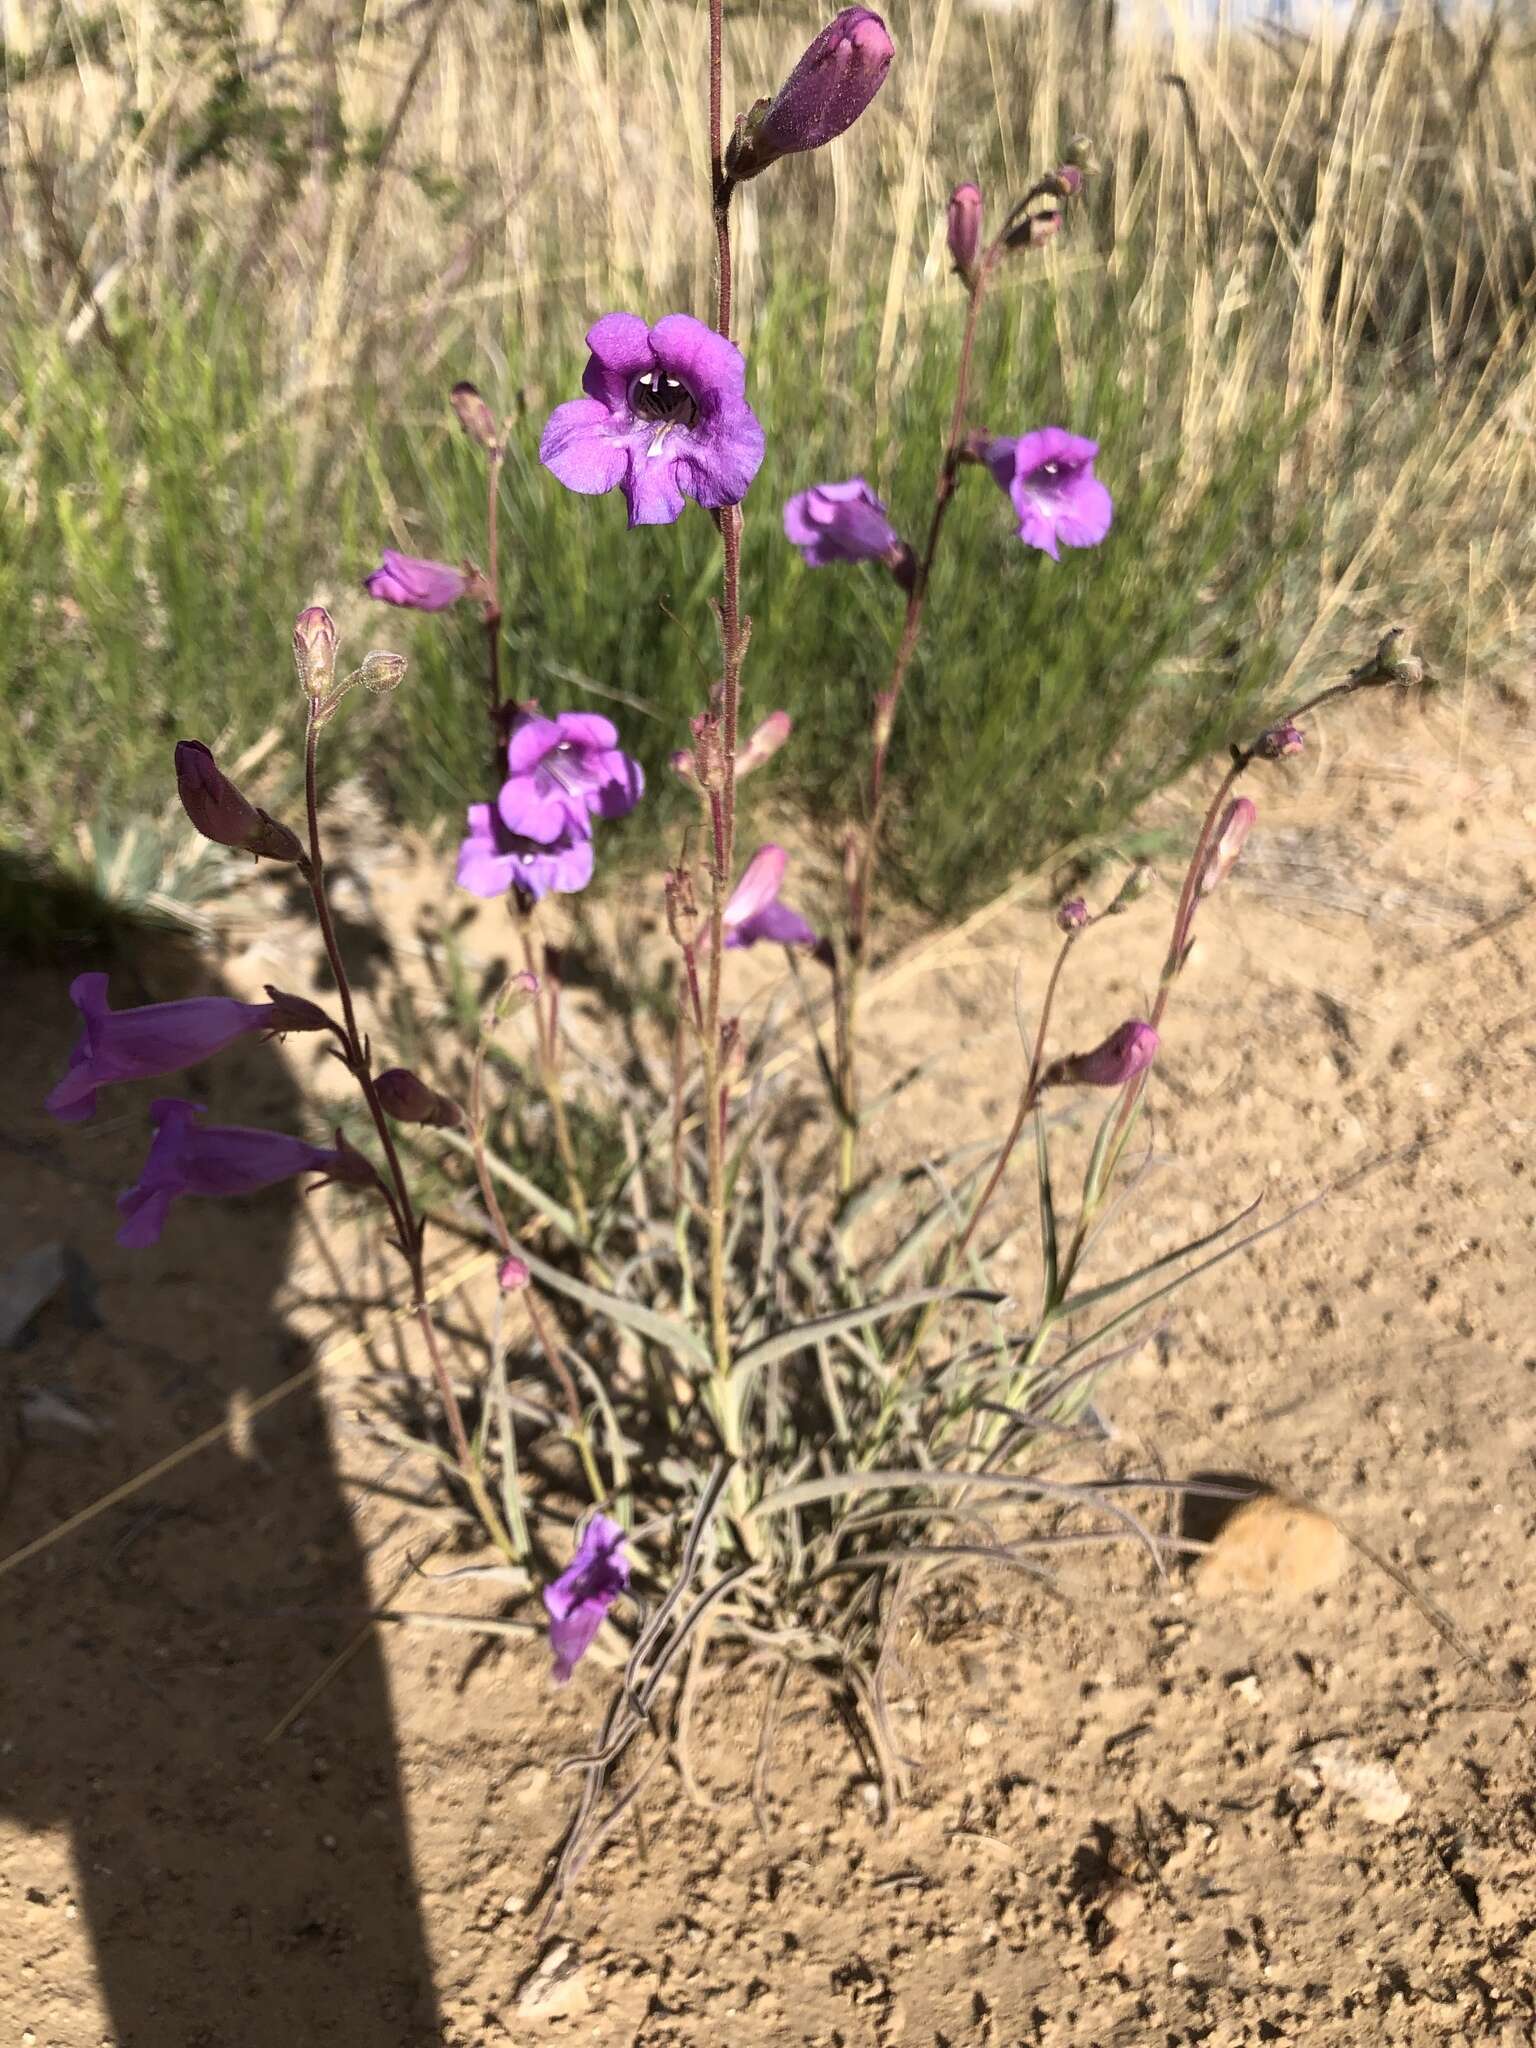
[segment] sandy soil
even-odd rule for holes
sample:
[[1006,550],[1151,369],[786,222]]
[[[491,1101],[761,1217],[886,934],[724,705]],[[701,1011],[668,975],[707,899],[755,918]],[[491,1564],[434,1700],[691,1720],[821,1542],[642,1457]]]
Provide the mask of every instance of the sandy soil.
[[[1058,1600],[1023,1582],[967,1574],[904,1614],[891,1690],[912,1784],[889,1814],[822,1691],[791,1686],[760,1826],[747,1794],[765,1696],[760,1674],[716,1670],[695,1718],[696,1800],[668,1767],[545,1938],[527,1912],[566,1809],[557,1764],[588,1741],[604,1685],[596,1667],[554,1692],[540,1640],[360,1621],[371,1602],[417,1613],[512,1613],[493,1585],[405,1578],[456,1526],[417,1507],[421,1473],[384,1452],[363,1419],[400,1361],[384,1349],[342,1358],[272,1412],[0,1580],[0,2011],[5,2039],[65,2048],[570,2041],[628,2048],[873,2048],[1536,2041],[1536,1774],[1531,1753],[1529,1560],[1536,1523],[1531,1141],[1536,1125],[1536,776],[1524,740],[1451,704],[1423,723],[1341,716],[1324,744],[1259,787],[1264,829],[1209,914],[1160,1073],[1157,1171],[1123,1222],[1128,1251],[1144,1255],[1264,1194],[1266,1218],[1326,1187],[1329,1201],[1186,1295],[1118,1372],[1103,1401],[1127,1467],[1255,1474],[1334,1518],[1352,1540],[1312,1591],[1284,1557],[1258,1594],[1200,1572],[1159,1579],[1133,1550],[1074,1563]],[[331,1273],[288,1201],[201,1207],[138,1261],[112,1249],[110,1201],[142,1144],[135,1107],[61,1133],[35,1107],[71,1036],[61,996],[73,964],[13,978],[0,1034],[7,1103],[0,1167],[7,1258],[63,1238],[93,1275],[94,1297],[55,1300],[5,1362],[17,1385],[67,1394],[105,1433],[30,1447],[11,1475],[0,1540],[7,1553],[294,1370],[310,1342],[379,1292],[373,1272]],[[888,980],[872,1024],[883,1069],[943,1051],[875,1136],[893,1162],[1005,1124],[1019,1070],[1013,987],[1037,989],[1051,934],[1033,891]],[[1064,1001],[1064,1043],[1140,1005],[1154,976],[1166,907],[1153,903],[1105,931]],[[253,1121],[292,1114],[290,1076],[261,1054],[198,1079],[199,1096]],[[227,968],[241,993],[272,977],[272,941],[257,938]],[[451,1318],[470,1335],[484,1302],[471,1288]]]

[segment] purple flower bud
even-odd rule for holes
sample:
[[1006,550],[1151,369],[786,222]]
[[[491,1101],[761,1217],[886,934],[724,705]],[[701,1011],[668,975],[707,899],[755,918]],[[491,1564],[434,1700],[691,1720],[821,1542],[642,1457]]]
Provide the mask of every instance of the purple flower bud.
[[1080,1085],[1114,1088],[1120,1087],[1150,1066],[1158,1050],[1159,1038],[1151,1024],[1132,1018],[1124,1023],[1098,1046],[1086,1053],[1070,1056],[1053,1064],[1044,1077],[1045,1085]]
[[979,188],[974,183],[965,183],[955,187],[948,204],[947,238],[949,251],[957,271],[967,282],[971,280],[980,250],[983,215],[983,199]]
[[480,445],[493,453],[498,449],[499,441],[495,421],[488,403],[472,383],[461,381],[451,389],[450,402],[465,433]]
[[310,697],[317,699],[328,693],[333,681],[337,643],[336,629],[330,614],[321,606],[312,606],[301,612],[296,622],[293,637],[294,657],[301,685]]
[[1090,921],[1090,915],[1085,900],[1079,897],[1064,901],[1058,908],[1056,915],[1057,926],[1064,933],[1073,933],[1084,929]]
[[498,1270],[498,1283],[502,1291],[508,1293],[517,1292],[527,1287],[530,1281],[530,1271],[524,1260],[514,1255],[509,1255],[502,1262]]
[[813,486],[787,501],[782,512],[785,536],[801,550],[809,567],[886,558],[901,542],[886,516],[886,508],[861,477]]
[[565,1684],[592,1643],[613,1603],[629,1587],[630,1565],[623,1554],[624,1530],[600,1512],[587,1523],[571,1565],[541,1595],[550,1619],[550,1637],[554,1658],[555,1683]]
[[266,993],[270,1000],[271,1014],[268,1028],[277,1035],[335,1028],[332,1020],[322,1008],[310,1000],[285,992],[266,984]]
[[1083,171],[1077,164],[1067,163],[1056,168],[1044,182],[1056,196],[1064,199],[1075,197],[1080,193],[1083,183]]
[[374,1082],[379,1101],[387,1114],[395,1121],[445,1128],[455,1127],[463,1122],[462,1110],[451,1099],[433,1090],[408,1069],[394,1068],[381,1073]]
[[319,1147],[283,1134],[259,1129],[199,1125],[200,1106],[184,1100],[162,1097],[151,1104],[150,1117],[155,1134],[139,1182],[119,1198],[118,1207],[124,1219],[115,1240],[122,1246],[136,1249],[158,1242],[172,1202],[186,1195],[221,1196],[248,1193],[310,1171],[357,1186],[377,1186],[377,1177],[364,1156],[339,1138],[335,1149]]
[[363,586],[369,595],[387,604],[433,612],[445,609],[465,595],[468,583],[463,571],[431,559],[412,557],[387,548],[383,553],[381,566],[366,578]]
[[278,861],[297,862],[303,858],[303,850],[295,835],[248,801],[218,768],[210,750],[202,742],[182,741],[175,745],[175,762],[179,796],[187,816],[199,833],[210,841]]
[[1272,761],[1301,753],[1306,745],[1304,731],[1291,721],[1286,720],[1265,732],[1256,743],[1254,752],[1258,758]]
[[787,712],[777,709],[766,716],[739,750],[736,757],[735,772],[737,782],[765,763],[786,744],[793,730],[793,721]]
[[1201,877],[1198,894],[1202,898],[1208,895],[1230,874],[1237,863],[1245,841],[1256,819],[1256,806],[1250,798],[1242,797],[1233,800],[1227,808]]
[[761,102],[740,122],[726,156],[728,176],[738,181],[757,175],[781,157],[822,147],[846,131],[870,104],[885,79],[895,51],[882,17],[861,6],[843,10],[811,43],[776,96],[770,102]]

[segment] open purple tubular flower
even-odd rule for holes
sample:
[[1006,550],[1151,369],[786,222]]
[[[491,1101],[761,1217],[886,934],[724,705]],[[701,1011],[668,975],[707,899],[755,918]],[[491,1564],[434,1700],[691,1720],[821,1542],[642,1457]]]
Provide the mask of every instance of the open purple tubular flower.
[[593,1641],[614,1601],[630,1586],[630,1565],[622,1550],[624,1530],[599,1512],[587,1524],[571,1564],[541,1595],[549,1616],[555,1682],[564,1685]]
[[1138,1019],[1130,1019],[1117,1028],[1107,1039],[1087,1053],[1073,1055],[1054,1063],[1044,1077],[1045,1083],[1118,1088],[1150,1066],[1158,1050],[1160,1036],[1150,1024]]
[[745,400],[745,361],[734,344],[690,316],[671,313],[651,328],[635,313],[611,313],[600,318],[586,334],[590,355],[582,380],[586,397],[559,405],[548,420],[540,444],[540,461],[571,491],[595,495],[621,487],[627,501],[629,527],[675,522],[688,498],[712,510],[741,502],[764,457],[764,431]]
[[296,998],[255,1005],[224,997],[196,998],[113,1011],[108,1001],[108,975],[98,972],[79,975],[71,984],[69,995],[83,1019],[83,1034],[72,1051],[66,1073],[49,1094],[44,1107],[61,1122],[81,1122],[95,1114],[98,1089],[109,1084],[166,1076],[208,1058],[245,1036],[258,1032],[327,1027],[323,1011]]
[[862,478],[853,478],[846,481],[815,485],[791,498],[783,507],[783,529],[790,542],[800,548],[809,567],[884,558],[901,543],[886,515],[886,507]]
[[502,896],[515,886],[536,901],[549,894],[575,894],[590,883],[595,865],[591,837],[568,832],[554,841],[542,844],[509,832],[494,805],[478,804],[467,807],[468,832],[459,849],[456,877],[459,886],[482,898]]
[[764,941],[786,945],[816,945],[818,936],[800,914],[777,900],[788,862],[784,848],[769,842],[752,855],[724,910],[726,948],[743,948]]
[[1057,427],[1043,427],[1015,439],[999,438],[987,443],[984,459],[998,485],[1008,493],[1019,521],[1019,539],[1059,561],[1059,545],[1077,548],[1098,545],[1108,533],[1113,519],[1113,501],[1107,488],[1092,473],[1099,445]]
[[359,1186],[376,1186],[376,1174],[361,1153],[339,1141],[337,1148],[320,1147],[287,1135],[261,1129],[200,1125],[201,1106],[182,1099],[160,1098],[151,1103],[150,1118],[155,1132],[139,1182],[119,1197],[117,1205],[124,1219],[115,1239],[120,1246],[139,1249],[158,1242],[172,1202],[185,1195],[224,1196],[248,1193],[310,1171]]
[[739,125],[727,152],[726,167],[731,178],[740,181],[756,175],[781,157],[822,147],[844,133],[867,108],[884,82],[894,56],[893,44],[882,17],[865,7],[844,8],[812,41],[773,100],[757,103]]
[[468,584],[463,572],[447,564],[386,549],[383,553],[381,566],[365,579],[364,588],[371,597],[392,605],[432,612],[448,608],[465,594]]
[[640,765],[620,750],[615,726],[601,715],[567,712],[553,717],[520,714],[512,726],[507,749],[509,776],[498,796],[498,811],[510,832],[547,845],[567,835],[589,836],[593,817],[609,819],[626,815],[640,800],[645,782]]

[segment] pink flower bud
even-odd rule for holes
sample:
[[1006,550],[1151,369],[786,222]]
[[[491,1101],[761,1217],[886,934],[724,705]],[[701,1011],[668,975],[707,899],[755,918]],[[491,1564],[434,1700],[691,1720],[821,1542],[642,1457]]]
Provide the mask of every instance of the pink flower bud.
[[1303,730],[1287,719],[1265,732],[1257,741],[1254,751],[1258,758],[1272,761],[1301,753],[1305,746],[1305,736]]
[[395,1121],[438,1127],[455,1127],[464,1120],[457,1104],[430,1088],[409,1070],[396,1067],[378,1075],[375,1085],[379,1100],[386,1113]]
[[1070,934],[1084,929],[1090,921],[1090,915],[1085,900],[1079,897],[1062,902],[1056,913],[1056,923],[1061,932]]
[[466,434],[489,451],[495,452],[499,444],[495,421],[488,403],[472,383],[461,381],[454,386],[450,394],[450,402]]
[[328,612],[321,606],[312,606],[301,612],[296,622],[293,637],[295,662],[302,687],[311,698],[318,699],[327,693],[333,681],[337,643],[336,628]]
[[520,1291],[530,1283],[530,1272],[528,1266],[519,1256],[511,1255],[503,1260],[498,1271],[498,1282],[502,1291],[509,1293]]
[[179,796],[187,816],[199,833],[210,841],[278,861],[297,862],[303,858],[303,850],[295,835],[252,804],[218,768],[210,750],[202,742],[182,741],[175,746],[175,763]]
[[1083,183],[1083,171],[1075,164],[1067,163],[1056,168],[1045,181],[1057,197],[1072,198],[1080,193]]
[[1119,1088],[1150,1066],[1158,1051],[1159,1037],[1151,1025],[1133,1018],[1124,1023],[1097,1047],[1086,1053],[1070,1056],[1053,1064],[1044,1077],[1045,1085],[1063,1084]]
[[971,280],[980,250],[983,215],[983,201],[981,192],[975,184],[967,183],[956,186],[949,199],[947,236],[948,248],[957,271],[967,282]]
[[885,79],[895,52],[883,19],[865,7],[846,8],[811,43],[776,96],[770,102],[760,102],[740,123],[727,153],[726,170],[737,181],[755,176],[781,157],[822,147],[846,131],[870,104]]
[[1256,804],[1249,798],[1237,798],[1230,803],[1223,817],[1216,840],[1207,859],[1199,886],[1199,897],[1206,897],[1229,875],[1237,863],[1245,841],[1256,819]]
[[766,716],[738,751],[736,758],[736,778],[738,782],[770,759],[788,740],[793,729],[793,721],[787,712],[777,709]]

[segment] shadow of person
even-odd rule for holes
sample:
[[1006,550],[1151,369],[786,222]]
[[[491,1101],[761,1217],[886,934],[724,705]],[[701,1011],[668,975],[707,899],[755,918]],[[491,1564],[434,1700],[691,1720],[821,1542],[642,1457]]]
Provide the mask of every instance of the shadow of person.
[[[294,1720],[292,1711],[358,1634],[369,1583],[316,1387],[310,1382],[264,1416],[0,1578],[0,2006],[19,2038],[117,2048],[379,2048],[441,2039],[402,1803],[385,1669],[370,1635]],[[218,990],[210,964],[165,939],[115,949],[55,943],[48,958],[16,959],[0,928],[6,999],[0,1018],[0,1274],[54,1244],[66,1248],[67,1280],[0,1352],[0,1398],[31,1419],[33,1441],[0,1469],[0,1557],[5,1557],[302,1367],[305,1353],[285,1330],[281,1308],[299,1185],[237,1200],[178,1202],[156,1248],[118,1249],[114,1196],[136,1179],[148,1145],[148,1099],[176,1093],[209,1105],[212,1120],[320,1135],[308,1123],[277,1049],[252,1039],[189,1074],[104,1092],[93,1122],[61,1126],[41,1109],[77,1035],[67,991],[73,973],[110,965],[114,1007]]]

